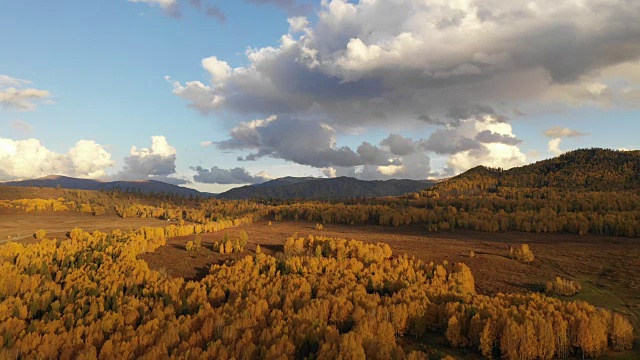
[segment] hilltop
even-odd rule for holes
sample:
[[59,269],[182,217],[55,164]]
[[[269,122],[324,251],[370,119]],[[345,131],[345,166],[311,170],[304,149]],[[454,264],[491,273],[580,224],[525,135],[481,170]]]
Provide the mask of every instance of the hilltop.
[[593,148],[572,151],[551,159],[541,161],[528,165],[505,170],[478,166],[447,181],[436,186],[438,190],[446,191],[451,190],[466,191],[489,190],[495,189],[499,186],[517,188],[554,188],[585,191],[613,191],[636,190],[640,189],[640,151],[618,151],[606,149]]

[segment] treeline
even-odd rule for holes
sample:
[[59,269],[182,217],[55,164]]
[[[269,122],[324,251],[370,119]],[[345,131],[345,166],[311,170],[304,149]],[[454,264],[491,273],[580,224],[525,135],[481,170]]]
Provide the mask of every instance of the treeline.
[[60,211],[68,211],[78,206],[75,202],[67,201],[62,198],[57,199],[28,199],[6,200],[0,200],[0,208],[11,208],[23,210],[27,212],[46,211],[51,211],[55,212]]
[[146,228],[135,232],[89,233],[74,229],[68,241],[45,240],[27,246],[11,243],[0,247],[1,270],[0,285],[0,358],[101,359],[141,357],[195,359],[210,358],[393,359],[424,359],[426,354],[405,351],[396,339],[408,335],[420,341],[434,332],[443,333],[453,347],[465,347],[488,356],[501,356],[512,359],[548,359],[573,355],[596,356],[607,348],[618,350],[629,349],[632,343],[632,326],[621,315],[580,302],[566,302],[540,295],[501,295],[490,297],[476,294],[472,273],[463,263],[436,265],[405,256],[393,257],[388,245],[326,238],[291,238],[286,241],[284,254],[273,257],[259,252],[232,264],[212,266],[207,276],[200,281],[185,281],[151,269],[136,256],[164,245],[167,229]]
[[589,233],[594,234],[625,236],[640,236],[640,210],[615,212],[571,211],[559,212],[550,207],[537,210],[516,210],[510,213],[502,209],[498,210],[484,207],[467,207],[470,211],[452,206],[439,206],[419,207],[408,205],[356,205],[330,204],[317,202],[275,206],[270,210],[275,220],[300,220],[325,223],[364,224],[370,223],[395,227],[416,224],[426,225],[429,231],[465,229],[487,232],[494,232],[511,230],[542,233],[565,232],[584,235]]

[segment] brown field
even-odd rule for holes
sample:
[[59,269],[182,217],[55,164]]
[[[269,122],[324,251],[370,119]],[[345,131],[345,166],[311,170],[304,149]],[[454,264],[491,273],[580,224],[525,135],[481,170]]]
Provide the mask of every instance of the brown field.
[[[143,256],[152,268],[163,269],[173,276],[189,279],[199,279],[207,274],[211,265],[254,253],[256,245],[260,245],[263,252],[272,253],[282,250],[285,239],[293,234],[348,238],[368,242],[387,242],[392,248],[395,255],[407,253],[425,261],[443,262],[463,262],[469,265],[473,272],[478,292],[491,295],[500,292],[534,292],[543,290],[545,282],[559,276],[578,280],[583,288],[581,293],[568,299],[579,299],[623,313],[634,322],[634,327],[638,330],[640,322],[640,239],[596,236],[581,236],[565,234],[536,234],[515,232],[497,233],[485,233],[469,231],[430,233],[420,226],[394,228],[370,225],[364,226],[354,226],[331,224],[324,225],[324,230],[315,230],[315,223],[299,222],[273,222],[270,227],[265,220],[252,225],[229,230],[232,237],[243,229],[249,234],[249,241],[244,253],[222,255],[212,250],[212,243],[222,239],[224,232],[202,234],[203,249],[198,252],[187,252],[184,247],[187,241],[193,240],[193,236],[169,239],[166,246]],[[522,264],[508,258],[508,244],[528,243],[536,258],[531,264]],[[470,249],[476,253],[473,258],[469,256]]]
[[108,214],[97,216],[68,211],[64,212],[35,212],[27,213],[23,211],[14,209],[0,209],[0,244],[9,241],[16,241],[27,242],[35,240],[33,236],[36,230],[43,229],[47,231],[47,237],[54,238],[62,238],[66,237],[66,233],[76,227],[89,231],[97,230],[104,231],[110,231],[116,229],[120,229],[124,230],[135,229],[145,226],[167,226],[167,222],[155,219],[127,218],[123,219],[114,214]]

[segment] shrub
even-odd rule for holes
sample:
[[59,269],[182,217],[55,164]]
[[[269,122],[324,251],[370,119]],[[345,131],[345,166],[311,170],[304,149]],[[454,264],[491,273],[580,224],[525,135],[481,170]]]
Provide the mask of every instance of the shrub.
[[185,247],[187,251],[193,251],[194,249],[194,243],[191,241],[187,242],[187,243]]
[[522,244],[515,247],[510,247],[510,252],[509,257],[523,263],[531,263],[534,259],[534,255],[527,244]]
[[323,230],[323,225],[319,223],[316,224],[316,229],[319,230]]
[[80,213],[84,213],[82,214],[89,213],[93,213],[93,210],[90,204],[81,204],[80,207]]
[[241,230],[239,234],[239,243],[241,248],[244,249],[249,238],[248,234],[243,230]]
[[44,239],[46,235],[46,231],[42,229],[40,229],[35,232],[34,237],[37,239]]
[[268,223],[268,226],[272,226],[272,222],[270,220]]
[[199,250],[201,248],[202,240],[200,235],[196,235],[194,243],[193,242],[194,250],[198,251],[196,250]]
[[547,281],[545,288],[545,292],[548,294],[553,294],[565,296],[573,296],[581,291],[581,287],[579,283],[575,281],[556,277],[554,281]]
[[473,250],[472,249],[469,253],[469,257],[472,258],[476,257],[475,256],[475,254]]

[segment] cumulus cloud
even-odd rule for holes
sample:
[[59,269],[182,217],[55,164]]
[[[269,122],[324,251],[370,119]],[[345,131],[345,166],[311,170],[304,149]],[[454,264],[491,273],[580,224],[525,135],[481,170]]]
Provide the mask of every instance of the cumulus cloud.
[[548,144],[548,151],[554,155],[558,156],[566,151],[560,149],[560,144],[564,138],[579,137],[590,135],[588,133],[584,133],[573,129],[558,126],[551,128],[544,131],[544,136],[551,138]]
[[512,134],[502,134],[494,132],[490,130],[484,130],[476,135],[475,138],[478,141],[482,143],[500,143],[508,145],[518,145],[523,142]]
[[[303,17],[290,16],[289,28],[276,45],[247,49],[245,66],[234,67],[215,55],[201,60],[208,78],[183,82],[166,77],[173,87],[173,93],[186,101],[190,107],[204,114],[215,113],[237,123],[227,140],[212,144],[224,151],[252,151],[240,159],[246,161],[272,157],[324,169],[331,177],[346,174],[363,177],[422,176],[430,166],[429,153],[448,157],[446,173],[465,170],[479,164],[506,168],[525,164],[528,158],[520,149],[521,141],[513,133],[507,114],[523,117],[525,111],[555,106],[636,106],[640,97],[640,22],[640,2],[629,0],[616,1],[562,2],[547,0],[528,2],[467,0],[463,1],[418,0],[366,1],[323,0],[313,22]],[[425,139],[408,139],[395,134],[377,144],[362,143],[357,149],[337,145],[337,136],[375,127],[394,130],[408,125],[433,127],[433,132]],[[294,1],[262,1],[285,7],[293,5]]]
[[[640,56],[640,24],[635,20],[640,14],[640,3],[631,0],[621,1],[560,2],[548,0],[533,2],[494,1],[490,4],[479,0],[453,2],[413,0],[348,2],[343,0],[323,1],[317,14],[318,20],[311,27],[290,21],[292,30],[304,30],[298,38],[284,33],[278,46],[250,49],[246,54],[249,65],[232,69],[224,80],[215,79],[206,85],[198,81],[174,83],[174,92],[200,111],[222,111],[237,114],[305,114],[311,111],[322,112],[335,122],[334,127],[386,124],[391,117],[396,121],[414,121],[418,118],[452,120],[445,115],[455,106],[477,103],[500,107],[502,103],[516,103],[526,101],[564,101],[570,105],[578,104],[570,100],[580,95],[571,86],[584,87],[588,93],[605,94],[612,84],[590,79],[598,73],[607,75],[606,70],[619,64],[636,61]],[[457,115],[453,121],[470,117]],[[277,2],[289,6],[291,1]]]
[[266,119],[261,119],[248,122],[242,122],[230,132],[230,139],[215,143],[217,148],[223,150],[255,150],[241,159],[245,161],[253,161],[265,157],[270,157],[294,162],[319,168],[334,166],[346,167],[364,165],[374,165],[378,166],[393,165],[398,165],[398,161],[390,154],[378,147],[366,142],[362,143],[355,151],[345,146],[338,146],[336,142],[336,130],[331,126],[325,123],[317,121],[296,119],[288,116],[272,116]]
[[151,148],[145,148],[139,149],[135,146],[132,147],[128,156],[124,158],[124,164],[123,169],[114,176],[114,179],[121,180],[155,180],[178,185],[188,183],[188,180],[177,178],[171,175],[176,175],[176,149],[168,143],[167,139],[163,136],[153,136]]
[[190,168],[197,173],[194,177],[194,181],[201,183],[212,184],[255,184],[264,182],[272,179],[266,173],[262,172],[254,176],[249,173],[246,169],[239,167],[232,169],[222,169],[215,166],[210,169],[203,168],[200,166],[195,167]]
[[36,139],[21,140],[17,141],[0,137],[0,169],[2,169],[2,180],[35,178],[50,175],[62,175],[85,178],[101,178],[105,176],[105,170],[114,165],[110,154],[99,144],[90,140],[80,140],[65,154],[57,153],[46,148]]
[[554,155],[558,156],[565,152],[559,148],[562,140],[562,138],[554,138],[549,141],[548,146],[548,151]]
[[37,109],[39,103],[47,101],[50,97],[49,91],[28,87],[31,83],[30,81],[11,77],[6,75],[0,75],[0,103],[4,109],[22,111],[32,111]]
[[396,134],[390,134],[387,138],[381,141],[381,145],[389,148],[389,150],[392,154],[402,156],[410,154],[416,151],[417,145],[412,139],[403,137],[402,135]]
[[421,146],[425,149],[436,153],[437,154],[452,154],[480,148],[481,144],[473,138],[462,136],[457,128],[449,128],[434,131],[427,140],[421,142]]
[[507,123],[497,121],[490,115],[481,118],[462,120],[459,127],[448,131],[447,136],[454,143],[474,142],[474,146],[467,149],[460,148],[452,150],[447,163],[450,168],[456,171],[464,171],[476,166],[481,165],[493,167],[510,168],[527,164],[527,157],[518,146],[519,142],[513,132],[512,126]]

